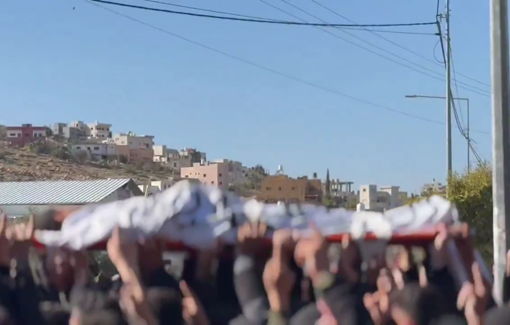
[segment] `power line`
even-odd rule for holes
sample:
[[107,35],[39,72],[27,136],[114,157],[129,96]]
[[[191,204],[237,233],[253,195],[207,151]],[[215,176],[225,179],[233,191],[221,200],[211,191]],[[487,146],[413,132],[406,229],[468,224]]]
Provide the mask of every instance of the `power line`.
[[157,8],[134,5],[122,3],[103,0],[89,0],[94,2],[136,9],[182,15],[205,18],[235,21],[258,23],[277,24],[286,25],[309,26],[334,27],[399,27],[418,26],[435,25],[435,22],[400,23],[384,24],[364,24],[360,25],[346,24],[324,24],[304,23],[289,21],[282,21],[262,19],[245,18],[241,18],[222,16],[211,15],[188,12],[169,10]]
[[[97,1],[89,0],[83,0],[95,6],[132,21],[158,31],[165,34],[210,51],[234,60],[259,69],[314,88],[339,96],[377,108],[398,114],[404,116],[433,124],[444,125],[445,123],[440,121],[434,120],[405,112],[386,106],[375,103],[359,98],[339,92],[339,91],[322,86],[271,68],[266,67],[252,61],[228,53],[198,42],[177,34],[135,18],[106,7],[96,4]],[[487,132],[473,130],[473,132],[485,133]]]
[[[470,140],[467,135],[462,125],[462,121],[459,119],[459,115],[457,110],[455,101],[453,100],[454,96],[453,97],[451,89],[448,89],[450,96],[449,96],[452,102],[452,109],[454,114],[454,118],[457,125],[457,127],[461,135],[469,142]],[[440,16],[438,16],[437,25],[439,35],[439,39],[441,47],[444,65],[446,68],[447,58],[447,54],[453,63],[453,59],[450,51],[446,52],[445,47],[443,41],[442,29],[440,20],[439,19]],[[458,88],[457,89],[457,97],[459,97]],[[447,99],[448,101],[448,97],[447,95]]]
[[[467,141],[469,149],[479,164],[483,164],[484,160],[481,156],[476,149],[473,144],[475,142],[467,133],[463,127],[461,122],[459,119],[458,113],[455,105],[455,101],[452,101],[452,106],[456,123],[460,133]],[[443,42],[443,37],[440,22],[438,17],[437,25],[440,39],[439,39],[441,46],[444,64],[446,65],[446,55]],[[451,49],[451,46],[449,46],[448,54],[450,57],[452,64],[453,73],[455,76],[455,70],[453,62],[453,57]],[[456,83],[455,85],[456,89],[457,97],[460,97],[458,89]],[[447,90],[451,93],[451,89]],[[484,132],[485,134],[489,134],[488,132]]]
[[403,31],[383,30],[377,30],[364,28],[360,27],[361,28],[349,27],[337,27],[339,28],[351,30],[362,31],[372,32],[377,33],[401,34],[414,35],[433,36],[437,36],[437,34],[433,33],[421,32]]
[[[391,40],[381,35],[376,32],[370,32],[380,38],[391,44],[400,48],[414,55],[423,59],[436,65],[441,64],[414,51]],[[348,18],[334,10],[321,3],[316,0],[311,0],[312,2],[333,14],[351,23],[356,24],[356,22]],[[462,76],[465,78],[478,83],[485,86],[490,87],[490,85],[465,75],[459,72],[458,75]],[[439,8],[439,0],[438,2],[438,10]]]
[[246,15],[215,10],[195,7],[176,4],[168,2],[163,1],[151,0],[140,0],[142,1],[159,4],[174,7],[205,12],[220,14],[224,15],[228,15],[236,17],[248,18],[253,19],[262,20],[283,21],[281,20],[261,17],[249,15]]
[[[452,47],[450,46],[449,52],[451,57],[452,69],[452,70],[454,77],[454,84],[457,98],[458,97],[460,97],[456,77],[456,72],[454,60],[453,58]],[[462,111],[462,106],[460,102],[459,103],[459,112],[462,124],[464,121],[464,119]],[[466,135],[467,137],[467,132]]]
[[[164,1],[152,0],[140,0],[142,1],[164,5],[174,7],[192,10],[233,16],[238,17],[256,19],[262,20],[283,21],[276,19],[268,18],[257,16],[240,14],[228,12],[209,9],[189,6],[181,5],[168,2]],[[387,30],[384,29],[380,30],[369,29],[369,28],[354,26],[356,27],[343,27],[341,28],[346,29],[358,31],[362,31],[378,33],[401,34],[413,35],[434,36],[438,35],[435,33],[419,32],[409,31]]]
[[[446,81],[444,75],[405,58],[388,50],[385,49],[357,36],[342,29],[338,29],[342,32],[361,41],[366,44],[395,57],[396,59],[387,56],[357,43],[342,37],[328,30],[315,26],[314,27],[336,38],[362,49],[396,64],[407,68],[421,74],[442,82]],[[489,97],[489,92],[471,85],[461,82],[459,82],[462,88],[480,95],[482,96]],[[258,0],[273,8],[299,20],[308,24],[308,21],[290,13],[264,0]],[[298,10],[326,24],[327,22],[316,16],[285,0],[279,0]],[[397,60],[405,61],[410,64],[404,63]],[[415,65],[418,69],[414,67],[408,64]],[[423,70],[429,71],[427,72],[421,70]]]

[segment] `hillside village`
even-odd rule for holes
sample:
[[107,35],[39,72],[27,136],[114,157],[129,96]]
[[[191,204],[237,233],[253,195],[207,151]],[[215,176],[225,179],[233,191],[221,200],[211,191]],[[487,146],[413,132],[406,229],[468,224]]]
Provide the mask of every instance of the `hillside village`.
[[[93,180],[113,178],[130,178],[150,192],[166,189],[181,178],[204,182],[193,170],[186,172],[186,168],[197,168],[210,166],[216,169],[216,177],[221,177],[221,170],[228,168],[225,185],[221,181],[216,183],[226,189],[231,189],[244,196],[254,196],[262,178],[258,176],[251,177],[252,183],[246,176],[246,171],[255,169],[244,167],[239,163],[223,159],[211,163],[206,161],[206,154],[194,149],[187,148],[180,150],[170,149],[163,145],[155,145],[153,136],[137,135],[131,132],[115,134],[112,138],[111,125],[97,122],[89,125],[79,121],[66,124],[56,123],[54,128],[33,126],[29,123],[18,127],[0,126],[0,182],[60,180]],[[205,179],[213,184],[215,180],[210,178]],[[236,168],[240,170],[240,175],[235,175]],[[181,177],[183,170],[186,175]]]
[[[132,179],[143,192],[149,195],[168,188],[181,179],[186,179],[232,191],[243,197],[254,197],[265,202],[304,202],[355,209],[358,203],[368,210],[381,211],[399,206],[408,200],[408,193],[400,191],[399,186],[386,186],[378,188],[374,184],[360,185],[360,190],[356,191],[353,187],[354,182],[330,178],[329,168],[321,179],[316,171],[310,175],[293,178],[286,175],[281,165],[273,175],[261,165],[248,167],[238,161],[230,159],[209,160],[205,152],[193,148],[175,149],[163,144],[157,144],[153,135],[140,135],[133,132],[112,133],[112,124],[99,122],[85,123],[80,120],[68,123],[55,123],[49,126],[35,126],[31,124],[23,124],[19,126],[0,126],[0,182],[64,180],[86,181],[112,179]],[[442,183],[427,184],[436,192],[444,189]]]

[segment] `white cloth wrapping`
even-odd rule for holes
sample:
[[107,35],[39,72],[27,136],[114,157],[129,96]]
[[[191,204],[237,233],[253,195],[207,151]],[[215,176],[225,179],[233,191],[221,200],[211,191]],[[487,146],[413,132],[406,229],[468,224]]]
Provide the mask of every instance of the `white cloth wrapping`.
[[436,196],[413,205],[400,207],[383,213],[363,211],[359,212],[349,211],[341,208],[328,210],[324,207],[309,205],[300,205],[266,204],[253,200],[245,201],[233,194],[213,187],[183,181],[164,191],[148,197],[135,197],[110,203],[84,206],[66,218],[60,231],[36,231],[35,239],[46,246],[57,246],[77,250],[83,249],[108,239],[116,225],[125,229],[128,236],[132,241],[155,237],[183,243],[194,248],[207,248],[215,244],[218,237],[228,243],[234,243],[237,235],[237,226],[246,222],[259,220],[267,223],[272,229],[291,228],[301,231],[306,235],[312,222],[325,235],[351,233],[354,238],[361,238],[368,232],[374,233],[377,237],[388,240],[394,233],[412,233],[432,227],[439,223],[455,223],[459,220],[457,210],[449,201]]

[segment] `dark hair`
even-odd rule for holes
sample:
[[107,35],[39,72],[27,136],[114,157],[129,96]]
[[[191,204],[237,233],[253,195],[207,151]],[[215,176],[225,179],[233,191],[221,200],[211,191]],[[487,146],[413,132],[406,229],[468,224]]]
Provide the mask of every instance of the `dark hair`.
[[81,313],[80,318],[80,324],[85,325],[101,325],[105,324],[112,325],[123,325],[127,323],[122,316],[122,314],[111,310],[96,310],[89,313]]
[[180,292],[174,289],[171,289],[159,287],[154,287],[147,290],[147,302],[150,307],[153,314],[160,324],[174,324],[176,325],[185,324],[182,316],[182,296]]
[[107,292],[103,292],[97,289],[97,285],[93,284],[89,284],[83,287],[75,287],[71,292],[70,299],[70,303],[72,308],[76,308],[85,313],[93,312],[106,309],[119,310],[118,302],[110,298]]
[[39,214],[35,215],[34,215],[33,219],[34,225],[34,229],[39,230],[48,230],[57,231],[61,230],[62,223],[56,220],[57,210],[53,209],[49,209]]
[[393,304],[408,313],[417,325],[427,325],[436,321],[446,314],[446,309],[444,300],[440,293],[431,287],[422,288],[416,283],[409,283],[400,291],[396,291],[391,297]]

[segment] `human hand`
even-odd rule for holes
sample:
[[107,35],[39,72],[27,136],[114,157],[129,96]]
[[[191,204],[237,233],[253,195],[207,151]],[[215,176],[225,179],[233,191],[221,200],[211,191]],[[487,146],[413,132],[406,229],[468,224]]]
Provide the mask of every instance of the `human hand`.
[[10,259],[19,262],[28,260],[28,256],[29,250],[32,245],[32,241],[34,232],[34,217],[30,216],[28,221],[26,224],[20,223],[7,228],[6,235],[10,242]]
[[344,236],[342,239],[342,251],[340,257],[338,268],[338,273],[346,280],[352,283],[356,283],[360,281],[361,275],[361,265],[362,261],[360,249],[356,243],[350,236]]
[[0,214],[0,266],[3,267],[9,267],[10,263],[10,242],[7,236],[7,220],[6,216],[4,213]]
[[464,272],[467,272],[467,276],[465,275],[457,280],[462,284],[457,299],[457,306],[459,310],[464,310],[464,314],[469,325],[481,325],[492,290],[492,286],[484,278],[479,265],[475,257],[475,248],[467,225],[462,225],[460,236],[456,238],[455,243],[456,250],[450,249],[448,252],[451,262],[456,260],[453,255],[458,253],[462,266]]
[[188,325],[209,325],[209,321],[206,315],[202,305],[198,298],[185,281],[180,281],[179,285],[183,296],[182,305],[183,303],[183,318]]
[[313,231],[311,237],[298,239],[294,254],[296,263],[303,267],[306,273],[311,277],[313,282],[315,276],[320,272],[329,272],[329,265],[328,248],[329,246],[325,238],[316,227],[312,227]]
[[120,275],[124,282],[128,280],[126,277],[130,278],[133,276],[138,279],[139,277],[138,252],[138,244],[134,243],[128,243],[122,229],[117,226],[113,231],[111,237],[107,243],[107,252],[112,262],[116,267]]
[[273,254],[266,264],[263,274],[263,280],[270,304],[272,310],[278,312],[288,312],[290,308],[290,295],[296,280],[296,274],[290,269],[288,264],[290,259],[292,249],[295,243],[290,230],[280,230],[275,232],[273,239]]
[[239,228],[238,233],[238,242],[237,246],[240,254],[252,255],[257,253],[264,244],[266,239],[267,225],[263,223],[258,222],[254,223],[248,223],[244,224]]
[[373,293],[368,293],[364,295],[363,300],[364,305],[370,316],[374,325],[379,325],[386,324],[390,317],[390,307],[388,294],[380,291],[377,291]]

